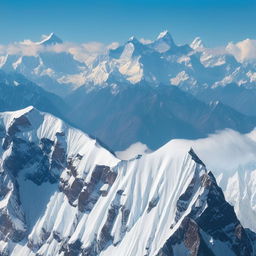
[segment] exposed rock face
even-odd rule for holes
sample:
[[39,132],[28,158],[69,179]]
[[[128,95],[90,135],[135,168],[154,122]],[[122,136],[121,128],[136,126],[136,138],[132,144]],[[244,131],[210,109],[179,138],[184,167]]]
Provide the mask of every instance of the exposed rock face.
[[52,164],[51,162],[52,167],[60,170],[64,169],[66,166],[66,161],[67,163],[66,157],[67,159],[66,153],[66,149],[65,140],[63,139],[65,135],[64,132],[57,132],[56,134],[57,140],[54,146],[54,149],[52,155]]
[[[9,153],[4,160],[0,161],[0,200],[8,199],[1,205],[0,212],[0,239],[6,241],[10,240],[14,242],[19,242],[25,237],[27,229],[26,225],[25,218],[20,201],[18,186],[16,179],[18,173],[24,166],[29,159],[29,152],[27,149],[27,143],[17,138],[15,138],[15,134],[20,131],[18,127],[26,127],[30,125],[29,121],[24,117],[14,119],[14,120],[7,131],[2,126],[1,131],[1,142],[3,150],[9,150]],[[24,147],[26,154],[19,154],[20,149]]]
[[122,193],[118,193],[120,191],[118,191],[114,200],[108,212],[106,221],[100,232],[100,238],[98,242],[99,245],[98,252],[99,253],[106,248],[106,247],[109,242],[113,243],[114,238],[113,237],[111,234],[113,226],[117,217],[119,213],[119,210],[121,206],[120,204],[120,200]]
[[187,249],[183,250],[184,255],[194,256],[198,255],[205,256],[215,256],[215,255],[207,246],[201,236],[199,230],[199,228],[196,222],[189,218],[185,218],[182,222],[179,228],[174,234],[166,243],[162,249],[161,249],[157,255],[158,256],[172,256],[176,255],[175,252],[176,246],[180,246],[182,248],[183,246]]
[[[31,166],[35,165],[36,171],[33,171],[33,173],[27,173],[26,177],[34,182],[39,185],[43,183],[48,181],[52,183],[57,182],[59,176],[61,172],[65,167],[65,147],[62,147],[59,141],[59,135],[60,134],[56,133],[56,143],[46,138],[42,138],[38,144],[32,141],[27,141],[16,136],[15,135],[20,132],[28,130],[33,128],[30,123],[26,116],[22,116],[14,119],[13,122],[7,132],[6,136],[4,140],[3,148],[6,150],[10,148],[11,152],[9,156],[4,160],[3,167],[9,171],[15,178],[18,174],[18,172],[22,170],[26,166]],[[56,173],[55,169],[60,169],[59,173]]]
[[[92,174],[90,182],[84,187],[82,192],[80,194],[78,200],[78,206],[80,211],[91,211],[91,210],[97,201],[100,196],[100,195],[105,196],[107,195],[108,191],[111,187],[114,182],[116,177],[116,173],[112,172],[109,167],[105,166],[96,166]],[[107,189],[102,191],[100,190],[101,188],[105,183],[107,185]]]
[[[10,174],[5,170],[1,170],[0,177],[0,198],[2,202],[0,210],[0,240],[5,241],[19,242],[25,237],[27,229],[24,213],[20,202],[18,190],[17,183],[11,174]],[[5,202],[4,199],[8,199]]]
[[154,198],[149,202],[147,211],[148,213],[155,207],[156,207],[157,204],[159,200],[159,197],[155,197],[157,198]]
[[[69,201],[71,205],[76,206],[78,205],[79,211],[83,212],[87,211],[90,212],[98,200],[100,196],[106,196],[109,190],[113,184],[115,180],[117,175],[115,172],[111,171],[110,167],[106,166],[97,165],[94,169],[91,176],[90,180],[88,183],[84,181],[84,179],[76,177],[77,173],[75,167],[71,164],[76,160],[81,161],[81,156],[76,156],[75,159],[69,159],[67,170],[68,179],[61,178],[59,187],[62,192],[67,196]],[[71,178],[74,179],[72,183],[69,182]],[[106,186],[106,188],[102,189],[103,186]]]
[[64,254],[64,256],[77,256],[81,255],[81,249],[82,245],[81,241],[77,240],[75,242],[71,244],[65,245],[61,248],[60,252],[63,252]]
[[[251,240],[249,232],[244,229],[237,218],[234,211],[233,207],[226,202],[222,190],[217,185],[214,177],[211,172],[201,177],[201,186],[205,187],[205,194],[201,196],[206,198],[206,205],[194,205],[190,213],[182,222],[180,226],[168,240],[158,254],[158,256],[174,256],[178,249],[184,247],[187,249],[188,255],[195,256],[199,255],[204,256],[216,256],[221,254],[216,252],[212,241],[217,240],[227,244],[227,247],[236,255],[247,256],[254,255],[254,246]],[[180,197],[177,203],[177,213],[184,212],[186,209],[186,203],[191,199],[191,194],[194,184],[194,178],[185,193]],[[191,156],[195,159],[194,153],[193,151]],[[176,214],[176,221],[178,220]]]

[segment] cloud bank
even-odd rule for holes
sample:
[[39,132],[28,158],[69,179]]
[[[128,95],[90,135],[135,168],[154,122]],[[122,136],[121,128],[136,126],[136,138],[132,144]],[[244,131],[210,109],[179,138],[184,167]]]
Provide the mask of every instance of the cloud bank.
[[[78,60],[83,62],[87,62],[101,54],[105,54],[108,49],[114,49],[119,46],[119,42],[114,42],[108,45],[104,44],[100,42],[91,42],[83,43],[79,44],[70,42],[66,42],[59,44],[45,46],[27,39],[25,41],[12,43],[8,45],[0,45],[0,54],[3,55],[5,54],[16,55],[35,56],[44,51],[60,53],[58,52],[66,52],[72,54]],[[246,39],[236,43],[231,42],[224,46],[213,48],[204,48],[199,51],[204,51],[210,54],[214,55],[231,54],[240,62],[248,61],[252,60],[256,60],[256,40],[252,39]],[[140,42],[144,44],[148,44],[153,42],[152,40],[141,38]]]
[[[206,164],[207,168],[215,173],[220,173],[224,171],[229,172],[233,172],[238,170],[246,166],[251,168],[256,169],[256,129],[248,134],[240,134],[240,133],[230,129],[226,129],[219,132],[208,136],[207,138],[192,140],[175,139],[175,145],[179,148],[188,149],[192,147],[201,160]],[[139,142],[137,142],[122,152],[116,152],[118,156],[122,159],[128,159],[133,157],[139,154],[146,154],[151,152],[149,148],[145,145]]]
[[228,44],[226,48],[227,52],[235,56],[236,59],[241,62],[250,60],[255,59],[256,59],[256,40],[250,39],[245,39],[245,40],[235,43],[231,42]]
[[191,141],[185,141],[185,143],[189,143],[193,148],[198,155],[207,165],[208,169],[216,171],[234,171],[240,169],[240,167],[250,165],[256,165],[256,130],[254,130],[248,134],[241,134],[235,131],[228,129],[220,132],[209,136],[208,138]]
[[73,55],[76,60],[83,62],[87,62],[91,59],[93,59],[99,55],[105,53],[109,49],[113,49],[119,46],[118,42],[114,42],[108,45],[98,42],[91,42],[79,44],[69,42],[65,42],[60,44],[50,45],[46,46],[35,43],[29,40],[25,40],[21,42],[17,42],[7,45],[0,45],[0,54],[3,55],[9,54],[10,55],[34,56],[36,56],[40,53],[45,52],[52,52],[59,53],[64,52],[69,53]]

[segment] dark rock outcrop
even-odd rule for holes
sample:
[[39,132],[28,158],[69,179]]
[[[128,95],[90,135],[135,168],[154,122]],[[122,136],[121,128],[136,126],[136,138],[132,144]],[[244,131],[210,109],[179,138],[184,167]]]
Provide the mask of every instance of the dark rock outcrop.
[[[191,195],[193,188],[195,185],[195,179],[193,179],[183,195],[182,194],[177,203],[176,221],[178,222],[183,217],[182,221],[179,227],[167,241],[157,255],[158,256],[175,256],[175,248],[183,248],[184,256],[221,256],[216,254],[216,250],[213,244],[217,241],[226,244],[227,248],[236,255],[243,256],[254,256],[254,250],[255,242],[252,242],[251,234],[246,230],[242,226],[237,218],[232,206],[226,202],[223,192],[218,186],[212,173],[209,172],[202,175],[200,181],[200,186],[204,189],[204,193],[198,197],[201,202],[205,200],[204,204],[195,202],[189,214],[184,217],[182,216],[190,203]],[[195,161],[200,164],[201,160],[198,161],[194,152],[192,150],[192,156]],[[200,166],[204,169],[204,164]]]

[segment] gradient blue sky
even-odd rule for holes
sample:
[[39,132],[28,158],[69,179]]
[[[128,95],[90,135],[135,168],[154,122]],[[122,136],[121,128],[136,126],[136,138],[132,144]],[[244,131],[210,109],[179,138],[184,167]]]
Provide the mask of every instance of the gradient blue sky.
[[100,41],[105,43],[109,43],[115,41],[123,42],[132,35],[140,38],[153,39],[157,34],[163,30],[168,29],[177,43],[190,42],[194,37],[199,35],[208,46],[215,46],[222,45],[230,41],[238,41],[247,38],[256,38],[256,0],[250,0],[136,0],[127,1],[121,0],[38,0],[0,0],[0,44],[6,44],[10,42],[26,39],[39,40],[41,34],[47,34],[53,31],[65,41],[83,42],[94,41]]

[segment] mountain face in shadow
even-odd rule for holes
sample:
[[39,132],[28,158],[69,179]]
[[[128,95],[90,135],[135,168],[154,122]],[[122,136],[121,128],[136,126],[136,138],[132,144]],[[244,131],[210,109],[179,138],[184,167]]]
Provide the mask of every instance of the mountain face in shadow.
[[132,86],[127,85],[117,86],[117,90],[110,87],[102,88],[98,90],[93,90],[86,93],[83,92],[84,88],[80,88],[68,97],[67,102],[72,108],[67,117],[80,128],[97,137],[111,148],[115,150],[125,149],[133,143],[139,141],[146,144],[152,149],[156,149],[171,139],[176,138],[194,138],[203,137],[212,132],[226,128],[230,128],[242,132],[249,132],[256,124],[256,118],[244,115],[220,102],[212,102],[210,105],[200,101],[190,94],[182,91],[178,88],[173,86],[166,86],[152,87],[146,83],[142,83]]

